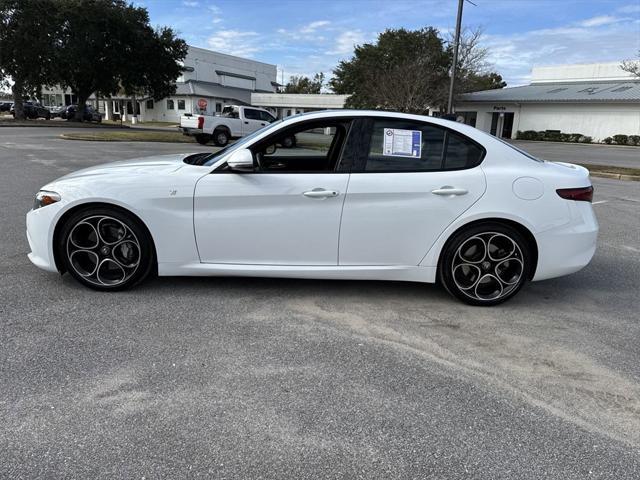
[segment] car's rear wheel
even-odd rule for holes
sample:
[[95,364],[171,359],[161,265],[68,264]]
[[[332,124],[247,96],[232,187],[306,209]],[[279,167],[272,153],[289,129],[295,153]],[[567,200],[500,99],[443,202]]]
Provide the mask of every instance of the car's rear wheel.
[[213,135],[214,141],[214,143],[218,146],[225,146],[228,144],[229,140],[229,135],[227,131],[223,129],[219,129],[221,130],[216,130]]
[[68,272],[83,285],[96,290],[121,290],[132,286],[146,278],[151,272],[155,263],[154,249],[149,234],[136,218],[124,211],[106,208],[92,208],[79,211],[71,215],[63,225],[57,246],[59,254]]
[[199,134],[195,136],[196,141],[200,144],[202,145],[206,145],[211,139],[211,136],[207,134]]
[[501,303],[514,296],[526,282],[532,267],[532,257],[526,240],[518,231],[500,223],[489,222],[473,226],[458,233],[447,242],[439,266],[439,280],[451,294],[468,304],[489,306]]

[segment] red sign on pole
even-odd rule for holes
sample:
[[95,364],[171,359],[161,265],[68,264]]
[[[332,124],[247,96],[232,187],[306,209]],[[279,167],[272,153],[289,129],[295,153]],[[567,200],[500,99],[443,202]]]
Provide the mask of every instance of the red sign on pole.
[[202,98],[200,98],[197,103],[198,108],[202,110],[206,110],[207,106],[208,103],[206,99]]

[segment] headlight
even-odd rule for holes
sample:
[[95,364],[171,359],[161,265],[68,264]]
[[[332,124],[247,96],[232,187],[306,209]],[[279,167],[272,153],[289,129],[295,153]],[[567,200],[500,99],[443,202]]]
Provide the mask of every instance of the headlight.
[[34,210],[57,202],[61,200],[60,194],[54,192],[41,190],[36,195],[33,208]]

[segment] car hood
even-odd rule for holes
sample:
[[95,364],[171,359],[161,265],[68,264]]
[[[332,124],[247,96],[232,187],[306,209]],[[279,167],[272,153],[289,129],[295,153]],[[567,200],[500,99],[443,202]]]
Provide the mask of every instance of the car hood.
[[183,154],[176,154],[160,155],[114,162],[93,166],[73,172],[57,179],[54,183],[67,180],[108,175],[141,175],[150,174],[159,175],[173,172],[185,166],[183,159],[193,153],[185,153]]

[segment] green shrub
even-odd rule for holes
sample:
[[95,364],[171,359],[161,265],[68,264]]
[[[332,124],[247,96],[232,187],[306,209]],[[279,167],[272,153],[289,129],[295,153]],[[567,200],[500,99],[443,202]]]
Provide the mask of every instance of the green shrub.
[[578,142],[583,143],[592,143],[593,140],[591,136],[580,136]]
[[607,137],[603,139],[603,142],[608,145],[612,144],[613,140],[613,138],[611,137]]
[[567,141],[578,143],[576,142],[580,142],[581,137],[583,137],[584,136],[580,133],[570,133],[572,134],[568,134],[569,140]]
[[629,143],[632,145],[640,145],[640,135],[630,135],[629,138]]
[[548,131],[544,132],[544,139],[550,141],[563,141],[563,134],[559,132],[555,131]]
[[538,132],[532,130],[528,130],[526,131],[518,131],[517,134],[516,138],[518,139],[525,140],[538,140]]
[[613,140],[614,140],[616,144],[621,145],[627,145],[628,143],[628,135],[621,134],[617,134],[613,136]]

